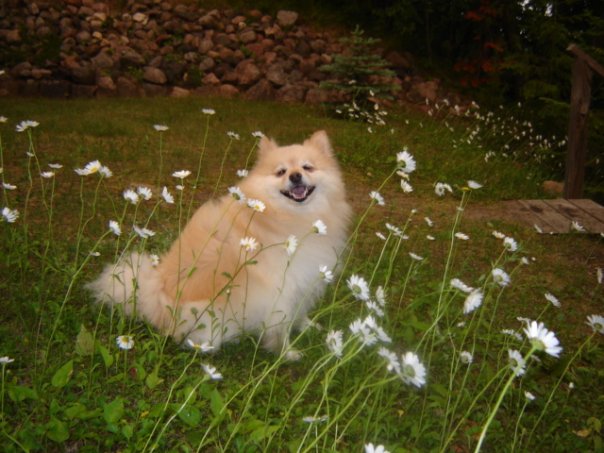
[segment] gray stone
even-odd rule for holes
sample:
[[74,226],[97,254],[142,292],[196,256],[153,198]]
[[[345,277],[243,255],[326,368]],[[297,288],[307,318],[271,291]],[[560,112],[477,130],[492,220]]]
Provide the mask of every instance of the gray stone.
[[245,97],[252,100],[270,100],[274,98],[275,91],[269,81],[265,79],[262,79],[246,91]]
[[284,70],[283,65],[279,63],[275,63],[275,64],[270,65],[266,72],[266,79],[278,86],[284,86],[287,82],[287,76]]
[[161,69],[149,66],[146,66],[143,71],[143,80],[150,83],[159,85],[163,85],[167,82],[167,78],[165,74]]
[[277,12],[277,23],[282,27],[290,27],[294,25],[298,19],[298,13],[293,11],[281,10]]

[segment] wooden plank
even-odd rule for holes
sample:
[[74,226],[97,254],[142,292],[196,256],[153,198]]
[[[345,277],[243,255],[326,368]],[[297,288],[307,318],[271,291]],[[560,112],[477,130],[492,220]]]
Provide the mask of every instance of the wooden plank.
[[553,233],[566,233],[570,231],[571,222],[568,218],[552,209],[549,205],[542,200],[521,200],[520,202],[533,212],[545,225],[550,225]]
[[604,67],[600,64],[588,54],[583,51],[580,47],[573,43],[572,43],[567,47],[567,51],[577,57],[582,59],[588,64],[590,68],[604,78]]
[[570,199],[569,202],[582,209],[601,222],[604,223],[604,207],[593,201],[588,199]]
[[594,233],[604,232],[604,225],[598,220],[587,213],[587,212],[566,200],[560,199],[554,199],[552,200],[544,200],[547,205],[551,206],[552,209],[572,222],[572,221],[576,221],[588,231]]
[[529,224],[529,225],[538,227],[543,233],[559,233],[559,229],[556,224],[556,222],[550,224],[550,219],[543,215],[543,207],[539,206],[538,203],[533,203],[529,200],[518,200],[517,203],[519,207],[519,214],[518,218]]

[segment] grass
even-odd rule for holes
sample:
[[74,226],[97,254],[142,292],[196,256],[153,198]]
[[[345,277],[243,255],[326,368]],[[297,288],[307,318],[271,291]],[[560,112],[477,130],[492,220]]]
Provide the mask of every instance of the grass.
[[[0,355],[15,359],[2,365],[1,422],[5,451],[156,451],[361,451],[367,443],[382,444],[390,451],[538,451],[600,451],[604,376],[601,337],[584,324],[588,315],[602,313],[602,285],[597,283],[596,269],[604,264],[602,237],[582,234],[547,236],[492,215],[494,203],[506,199],[543,197],[539,184],[546,177],[538,161],[558,151],[514,138],[501,114],[457,117],[441,106],[426,113],[403,110],[390,112],[387,126],[369,133],[365,124],[333,119],[321,108],[230,100],[192,99],[111,99],[90,101],[0,100],[0,113],[10,119],[1,125],[3,182],[17,185],[15,190],[3,189],[3,205],[20,211],[16,223],[2,222]],[[252,337],[210,356],[182,348],[143,323],[95,307],[83,286],[128,246],[161,254],[176,236],[179,219],[214,192],[224,193],[254,151],[256,140],[250,133],[259,130],[283,143],[299,142],[317,129],[327,129],[341,162],[357,222],[346,263],[312,316],[324,329],[309,329],[294,339],[305,358],[294,364],[260,350]],[[564,346],[560,359],[534,349],[523,333],[519,316],[543,321]],[[392,340],[381,345],[396,353],[396,362],[377,346],[363,346],[363,334],[353,335],[349,327],[355,320],[360,327],[370,313]],[[363,279],[373,297],[379,285],[386,291],[385,317],[354,297],[347,284],[353,274]],[[403,194],[396,176],[389,179],[403,146],[408,146],[419,167],[410,177],[413,193]],[[406,351],[415,353],[427,371],[425,383],[389,371]],[[470,314],[461,313],[466,294],[449,286],[454,277],[481,291],[483,304]],[[109,178],[79,177],[72,171],[98,159],[115,173]],[[154,197],[135,206],[123,201],[122,191],[143,185],[152,189]],[[517,349],[527,361],[527,373],[515,378],[508,362],[508,349]],[[329,331],[342,331],[343,346],[340,359],[325,344]],[[157,234],[143,241],[126,230],[127,223],[145,225]],[[180,202],[172,171],[192,170]],[[518,251],[507,252],[491,231],[498,230],[519,242]],[[511,276],[510,286],[497,286],[490,272],[498,266]],[[134,335],[134,348],[125,351],[116,346],[117,335]],[[436,181],[450,183],[453,193],[437,198],[433,186]],[[54,161],[64,165],[52,179],[37,176]],[[175,206],[158,201],[164,184],[176,196]],[[109,219],[119,220],[123,231],[119,239],[106,229]],[[17,134],[15,125],[28,118],[41,125]],[[214,365],[223,379],[212,380],[200,363]],[[386,205],[377,206],[367,194],[379,188]],[[548,291],[562,302],[558,310],[544,298]],[[485,185],[477,190],[463,190],[470,178]],[[461,351],[472,353],[472,364],[461,362]],[[516,329],[522,339],[500,333],[502,329]],[[166,132],[155,131],[154,123],[170,126]],[[455,231],[469,235],[468,241],[454,238]],[[216,115],[204,115],[200,108],[214,108]],[[235,131],[242,139],[233,141],[226,132]],[[199,187],[191,189],[199,168]],[[409,251],[421,256],[421,262],[410,257]],[[537,397],[529,402],[525,390]],[[379,230],[388,240],[375,237]]]

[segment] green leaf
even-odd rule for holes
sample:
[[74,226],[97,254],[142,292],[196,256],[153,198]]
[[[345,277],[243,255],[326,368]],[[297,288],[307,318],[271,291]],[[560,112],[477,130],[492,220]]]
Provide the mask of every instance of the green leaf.
[[11,400],[15,402],[21,402],[27,399],[37,400],[38,398],[37,392],[35,390],[28,387],[16,385],[8,385],[8,394]]
[[113,364],[114,360],[113,356],[110,353],[108,349],[103,346],[100,342],[96,342],[96,348],[97,350],[101,355],[103,359],[104,363],[107,368],[111,366]]
[[146,377],[145,382],[148,388],[153,389],[163,382],[163,379],[159,378],[158,373],[158,368],[156,368],[155,370]]
[[178,413],[179,418],[190,427],[194,427],[200,424],[201,418],[201,412],[195,406],[187,405]]
[[103,416],[106,422],[111,425],[117,423],[122,417],[124,413],[124,406],[122,397],[117,397],[111,402],[103,405]]
[[56,442],[61,443],[65,442],[69,437],[69,433],[67,425],[59,419],[52,417],[50,421],[46,424],[46,434],[48,438]]
[[122,433],[126,439],[131,439],[134,430],[132,425],[131,424],[127,424],[122,427]]
[[51,383],[54,387],[58,388],[62,388],[68,383],[73,372],[73,360],[70,360],[65,364],[56,372],[52,378]]
[[224,415],[223,411],[224,407],[224,402],[219,392],[215,389],[211,392],[210,399],[210,407],[214,416],[218,418],[221,414]]
[[94,339],[92,335],[86,328],[83,323],[77,336],[76,341],[75,349],[76,353],[82,356],[91,356],[94,352]]

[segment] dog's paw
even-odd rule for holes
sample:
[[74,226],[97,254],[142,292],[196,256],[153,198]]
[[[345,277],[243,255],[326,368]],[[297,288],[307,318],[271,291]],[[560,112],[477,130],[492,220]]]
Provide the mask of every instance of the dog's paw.
[[290,349],[285,352],[284,356],[285,360],[293,362],[294,361],[298,361],[303,357],[303,353],[296,349]]

